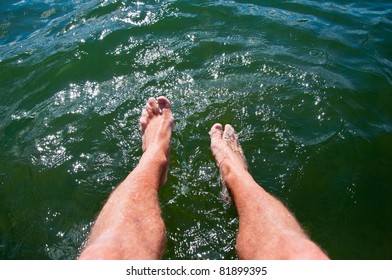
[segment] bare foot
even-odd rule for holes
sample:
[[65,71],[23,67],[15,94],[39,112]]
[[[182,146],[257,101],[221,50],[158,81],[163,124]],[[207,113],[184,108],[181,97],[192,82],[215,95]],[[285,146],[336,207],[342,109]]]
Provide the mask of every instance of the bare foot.
[[157,157],[163,155],[167,162],[164,174],[162,174],[161,185],[166,181],[168,166],[168,162],[170,154],[170,143],[172,130],[174,126],[174,120],[171,109],[171,105],[169,101],[166,97],[161,96],[156,99],[151,96],[148,100],[146,106],[143,110],[140,120],[140,124],[142,137],[142,150],[144,154],[151,153],[151,156]]
[[223,187],[222,189],[221,196],[222,200],[226,203],[230,203],[231,199],[227,187],[231,188],[227,183],[226,179],[229,174],[234,171],[246,171],[247,167],[246,160],[242,149],[239,143],[238,138],[232,126],[226,123],[225,127],[224,132],[221,124],[218,123],[213,125],[209,133],[211,140],[211,149],[216,161],[216,163],[219,167],[221,179]]

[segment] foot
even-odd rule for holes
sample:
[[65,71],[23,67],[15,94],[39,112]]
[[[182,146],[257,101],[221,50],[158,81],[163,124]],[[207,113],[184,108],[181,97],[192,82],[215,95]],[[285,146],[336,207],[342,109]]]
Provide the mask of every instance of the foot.
[[211,140],[211,149],[216,161],[216,163],[219,167],[221,179],[223,187],[221,194],[221,197],[224,202],[229,203],[230,201],[230,197],[227,188],[231,186],[227,181],[227,177],[234,172],[242,172],[247,171],[247,166],[245,157],[242,149],[239,143],[238,138],[232,126],[228,124],[225,127],[224,132],[221,124],[218,123],[213,125],[209,133]]
[[168,162],[170,154],[170,145],[171,135],[174,124],[174,120],[171,109],[171,105],[169,101],[166,97],[161,96],[156,99],[152,97],[149,98],[140,118],[140,125],[142,137],[142,150],[144,154],[150,154],[151,157],[158,158],[163,155],[163,158],[166,162],[166,167],[161,179],[161,186],[166,180],[168,166]]

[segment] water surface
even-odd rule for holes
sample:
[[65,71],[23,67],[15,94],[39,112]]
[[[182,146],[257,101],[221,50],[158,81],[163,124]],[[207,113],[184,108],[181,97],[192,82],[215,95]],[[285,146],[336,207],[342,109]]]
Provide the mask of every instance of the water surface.
[[219,199],[220,184],[218,172],[209,149],[208,131],[215,122],[230,123],[237,130],[251,171],[257,182],[287,205],[313,239],[334,259],[392,259],[392,177],[390,171],[392,163],[392,4],[388,1],[184,1],[100,1],[1,1],[0,10],[0,259],[73,259],[77,256],[96,217],[110,193],[136,165],[141,154],[141,144],[138,121],[143,106],[149,96],[165,95],[172,101],[175,119],[169,177],[159,196],[167,231],[166,259],[236,259],[235,246],[238,218],[234,208],[224,206]]

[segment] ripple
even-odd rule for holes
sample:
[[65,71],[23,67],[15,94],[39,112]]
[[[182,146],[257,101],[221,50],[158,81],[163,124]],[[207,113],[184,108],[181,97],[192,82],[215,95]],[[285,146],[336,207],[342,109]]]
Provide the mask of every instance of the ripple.
[[[110,193],[137,163],[142,152],[138,118],[148,96],[166,95],[172,102],[176,123],[173,133],[169,179],[160,192],[160,201],[167,229],[166,259],[236,259],[235,242],[238,229],[238,217],[234,207],[224,207],[219,199],[220,186],[219,173],[210,150],[208,131],[215,122],[230,123],[235,127],[255,180],[275,196],[282,199],[307,228],[312,237],[336,258],[370,258],[386,256],[368,236],[378,236],[381,243],[389,241],[388,230],[373,216],[389,221],[390,206],[385,202],[390,196],[387,187],[392,182],[387,169],[391,161],[388,143],[391,130],[391,59],[390,55],[391,5],[385,2],[321,2],[306,0],[292,2],[190,1],[105,1],[91,0],[59,3],[26,1],[0,4],[0,65],[2,72],[0,83],[0,155],[0,181],[1,229],[5,235],[0,246],[1,257],[69,259],[75,258],[85,239],[91,225]],[[359,219],[372,225],[364,229],[357,223]],[[340,247],[347,243],[346,234],[354,246]],[[366,252],[357,252],[363,244],[369,248]],[[377,192],[370,191],[369,186],[377,188]]]

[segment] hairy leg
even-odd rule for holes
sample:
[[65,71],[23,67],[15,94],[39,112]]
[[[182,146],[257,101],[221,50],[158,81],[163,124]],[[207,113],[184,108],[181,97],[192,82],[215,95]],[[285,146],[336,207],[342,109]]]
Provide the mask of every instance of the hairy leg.
[[164,96],[157,99],[150,97],[140,119],[140,124],[142,135],[142,146],[143,154],[137,166],[113,192],[100,213],[91,231],[86,247],[82,252],[79,259],[159,259],[162,255],[165,242],[165,227],[161,215],[158,199],[158,191],[160,186],[165,183],[168,166],[171,134],[174,124],[170,103]]
[[210,129],[211,145],[211,149],[221,173],[221,177],[224,183],[229,189],[233,197],[239,216],[239,231],[237,239],[237,250],[238,256],[242,259],[329,259],[318,246],[308,238],[294,217],[286,207],[274,197],[266,192],[261,186],[257,184],[247,170],[244,156],[236,134],[230,125],[226,125],[224,131],[222,125],[216,124]]

